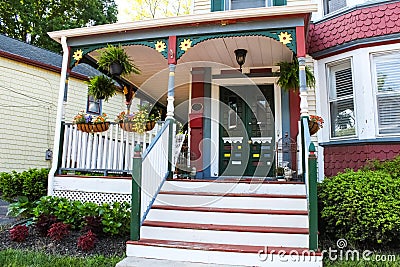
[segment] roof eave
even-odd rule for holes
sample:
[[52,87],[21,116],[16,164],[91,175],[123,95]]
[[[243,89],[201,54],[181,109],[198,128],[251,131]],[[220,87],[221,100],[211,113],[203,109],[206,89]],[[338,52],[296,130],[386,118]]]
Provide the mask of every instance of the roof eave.
[[227,20],[246,20],[250,21],[259,18],[264,18],[281,16],[296,15],[302,16],[314,12],[318,11],[318,5],[310,2],[307,4],[302,4],[286,6],[280,6],[264,8],[256,8],[236,10],[213,12],[202,14],[191,15],[174,17],[157,19],[145,20],[132,22],[108,24],[89,27],[57,31],[49,32],[48,35],[54,40],[60,43],[61,37],[65,36],[67,39],[70,38],[103,34],[128,31],[135,31],[147,29],[158,28],[173,27],[185,25],[202,24],[212,24]]

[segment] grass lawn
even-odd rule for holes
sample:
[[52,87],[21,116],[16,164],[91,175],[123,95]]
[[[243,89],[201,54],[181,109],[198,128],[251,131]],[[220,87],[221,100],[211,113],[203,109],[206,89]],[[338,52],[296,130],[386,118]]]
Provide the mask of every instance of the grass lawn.
[[397,260],[389,259],[381,260],[377,261],[371,260],[365,260],[363,259],[351,261],[352,260],[346,261],[341,261],[339,260],[331,262],[333,261],[324,260],[324,267],[385,267],[400,266],[400,255],[395,255],[396,259]]
[[82,258],[67,256],[61,256],[47,255],[43,253],[39,252],[33,252],[22,250],[9,249],[0,251],[0,266],[5,267],[73,267],[113,267],[120,261],[125,257],[115,257],[93,256]]

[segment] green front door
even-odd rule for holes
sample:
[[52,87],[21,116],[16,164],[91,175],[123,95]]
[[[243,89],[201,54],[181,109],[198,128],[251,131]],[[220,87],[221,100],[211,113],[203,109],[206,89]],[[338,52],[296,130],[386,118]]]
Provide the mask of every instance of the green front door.
[[261,177],[272,176],[274,171],[274,147],[275,142],[274,138],[275,134],[274,125],[274,89],[273,85],[265,85],[263,86],[232,86],[228,88],[220,87],[220,174],[224,176],[248,176]]

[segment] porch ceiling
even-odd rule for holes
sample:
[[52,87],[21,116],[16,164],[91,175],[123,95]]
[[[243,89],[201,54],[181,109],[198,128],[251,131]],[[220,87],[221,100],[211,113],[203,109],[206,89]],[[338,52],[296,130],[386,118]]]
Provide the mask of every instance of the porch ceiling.
[[[212,67],[213,74],[217,74],[222,69],[238,69],[238,65],[236,61],[234,51],[240,48],[245,49],[248,51],[243,69],[251,68],[270,67],[281,61],[290,61],[292,58],[292,53],[286,46],[271,38],[259,36],[243,36],[241,37],[229,37],[207,40],[189,49],[178,61],[175,77],[175,104],[179,105],[189,99],[189,94],[191,78],[190,72],[192,67],[207,66]],[[133,45],[123,47],[141,70],[141,75],[131,75],[125,78],[138,87],[145,93],[154,99],[166,104],[166,96],[168,85],[168,75],[169,71],[167,61],[160,53],[151,48],[138,45]],[[98,58],[98,51],[89,53],[94,58]]]

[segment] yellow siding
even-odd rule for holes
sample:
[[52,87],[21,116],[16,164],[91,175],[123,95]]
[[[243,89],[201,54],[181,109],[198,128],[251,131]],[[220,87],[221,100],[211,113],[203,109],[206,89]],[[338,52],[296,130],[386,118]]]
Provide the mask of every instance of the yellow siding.
[[[60,74],[3,58],[0,59],[0,171],[22,171],[31,168],[37,168],[50,167],[51,162],[45,160],[45,150],[53,148],[54,131],[57,108],[57,102],[60,78]],[[83,81],[71,77],[69,85],[68,101],[65,112],[65,122],[71,122],[74,115],[81,110],[86,110],[87,86]],[[110,99],[109,103],[103,103],[103,111],[107,113],[111,121],[124,107],[123,96],[120,94]]]

